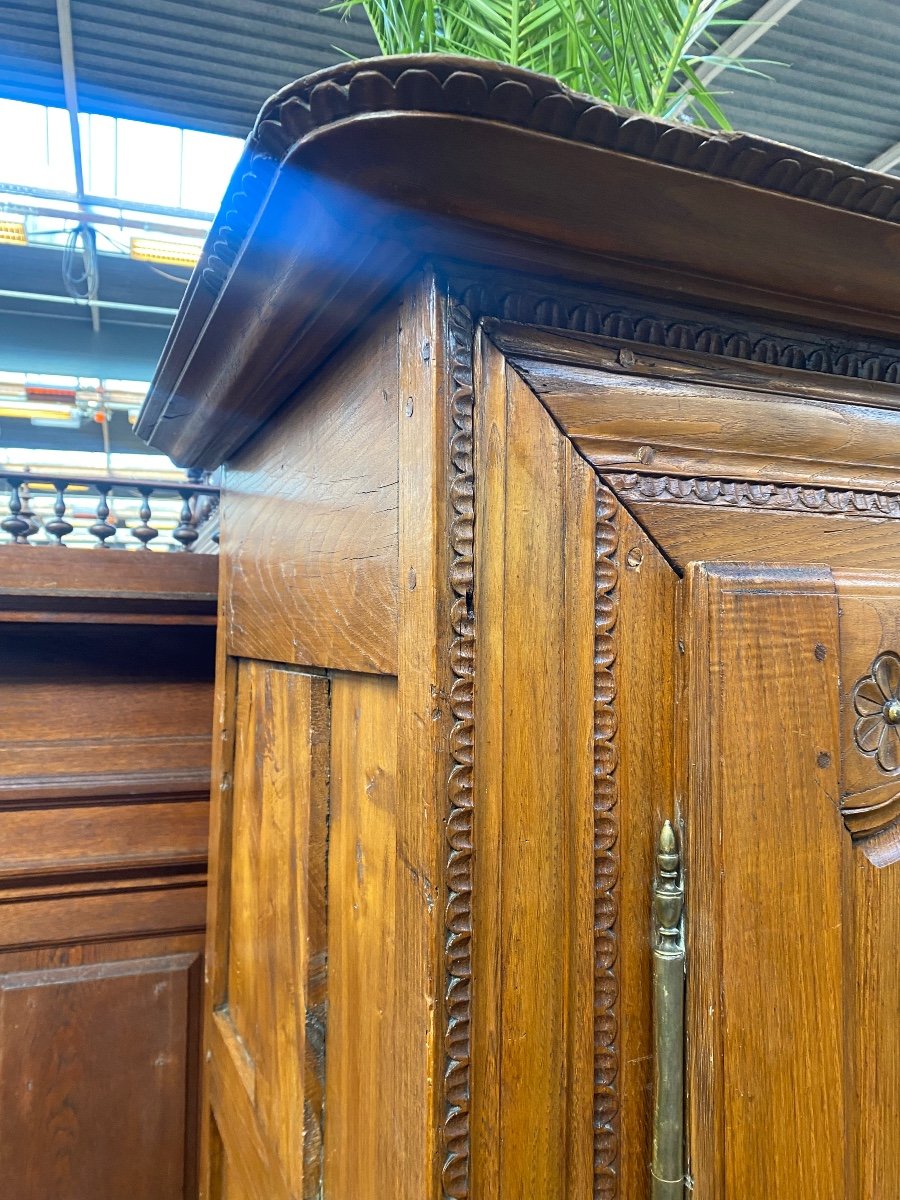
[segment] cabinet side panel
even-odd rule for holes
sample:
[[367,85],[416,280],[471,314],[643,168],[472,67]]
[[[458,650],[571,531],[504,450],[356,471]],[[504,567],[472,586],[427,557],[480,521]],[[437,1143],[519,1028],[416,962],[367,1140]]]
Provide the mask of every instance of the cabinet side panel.
[[[459,426],[459,384],[447,377],[455,365],[454,338],[448,339],[446,306],[438,286],[426,273],[424,283],[414,279],[402,306],[400,347],[399,522],[400,573],[397,705],[398,709],[397,854],[405,868],[397,876],[395,987],[397,998],[397,1046],[403,1050],[405,1067],[394,1137],[399,1187],[393,1194],[397,1200],[431,1200],[438,1195],[442,1166],[451,1157],[452,1137],[441,1137],[463,1082],[448,1069],[452,1038],[444,1039],[445,929],[452,921],[449,893],[444,893],[445,870],[449,890],[460,855],[452,848],[457,836],[449,818],[451,713],[465,709],[464,681],[457,675],[466,656],[451,633],[451,545],[455,563],[466,553],[466,540],[455,517],[468,498],[460,493],[457,453],[465,437]],[[466,756],[465,739],[453,739],[455,756]],[[453,607],[453,635],[466,613]]]
[[403,1000],[394,990],[394,965],[397,952],[395,912],[399,875],[407,868],[398,858],[397,817],[397,685],[395,678],[336,673],[332,680],[331,812],[328,867],[329,907],[329,1010],[325,1112],[325,1194],[334,1200],[378,1200],[405,1195],[394,1149],[395,1126],[402,1112],[403,1058],[412,1048],[396,1044],[395,1027]]
[[328,681],[323,677],[265,663],[240,662],[235,695],[233,781],[217,800],[216,830],[214,959],[211,985],[207,992],[206,1067],[208,1099],[223,1144],[223,1158],[262,1195],[299,1200],[321,1189],[322,1089],[325,1006],[325,887],[329,754]]
[[224,636],[230,654],[302,665],[394,674],[397,660],[398,426],[397,306],[391,304],[370,320],[338,357],[324,367],[228,465],[221,505],[221,556],[224,581]]

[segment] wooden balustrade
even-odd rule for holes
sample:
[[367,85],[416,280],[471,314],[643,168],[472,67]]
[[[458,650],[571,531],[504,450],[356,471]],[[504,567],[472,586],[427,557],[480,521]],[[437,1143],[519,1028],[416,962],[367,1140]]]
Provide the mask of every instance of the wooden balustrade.
[[[190,552],[200,535],[200,528],[218,507],[219,487],[190,480],[178,481],[106,476],[83,476],[66,472],[49,474],[0,469],[0,482],[8,487],[8,512],[0,524],[13,544],[91,545],[101,548],[179,550]],[[85,501],[89,501],[90,511],[85,510]],[[119,533],[129,535],[120,540]]]

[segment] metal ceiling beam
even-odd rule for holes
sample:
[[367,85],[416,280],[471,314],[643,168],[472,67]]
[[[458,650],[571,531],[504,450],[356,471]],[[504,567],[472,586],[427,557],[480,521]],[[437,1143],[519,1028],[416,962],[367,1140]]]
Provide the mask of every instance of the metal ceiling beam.
[[[124,212],[134,212],[153,216],[172,217],[201,222],[209,226],[216,216],[214,212],[125,200],[115,197],[86,194],[80,199],[92,207],[107,208]],[[79,199],[74,193],[60,190],[4,182],[0,179],[0,193],[5,196],[16,195],[73,203],[78,203]],[[193,236],[205,236],[206,230],[196,229],[191,231]]]
[[18,290],[0,289],[0,298],[18,299],[44,303],[83,306],[89,303],[98,307],[123,311],[147,313],[160,315],[173,316],[177,315],[178,309],[169,307],[147,305],[138,303],[100,300],[89,301],[68,296],[45,294]]
[[[71,143],[73,155],[77,196],[80,206],[84,206],[85,191],[82,148],[81,144],[71,12],[69,0],[56,0],[57,22],[64,92],[69,119]],[[100,326],[99,308],[93,301],[94,297],[89,295],[91,321],[94,332],[99,332]],[[85,244],[83,254],[86,272],[90,273],[91,261],[90,252]]]
[[[716,56],[731,60],[743,57],[750,48],[799,4],[801,0],[767,0],[753,15],[718,46],[715,52]],[[702,64],[696,69],[696,76],[706,86],[727,69],[727,62],[711,62]],[[690,102],[690,89],[686,86],[682,91],[682,98],[670,112],[670,116],[677,116]]]
[[900,141],[893,144],[880,154],[866,164],[867,169],[874,171],[887,173],[893,171],[900,163]]
[[43,216],[57,218],[64,222],[71,221],[126,228],[133,228],[147,232],[163,233],[202,242],[205,233],[188,226],[164,221],[119,215],[115,216],[91,212],[84,209],[72,210],[57,208],[51,205],[25,204],[14,201],[0,200],[0,213],[22,216]]

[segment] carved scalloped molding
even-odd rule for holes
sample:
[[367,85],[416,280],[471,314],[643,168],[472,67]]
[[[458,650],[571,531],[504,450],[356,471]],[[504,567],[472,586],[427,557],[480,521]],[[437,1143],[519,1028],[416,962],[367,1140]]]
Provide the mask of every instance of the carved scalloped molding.
[[886,493],[824,489],[770,483],[673,476],[658,476],[636,473],[603,472],[603,477],[619,498],[650,502],[679,502],[709,506],[762,510],[789,511],[830,515],[900,518],[900,496]]
[[594,1200],[614,1200],[618,1192],[619,1128],[618,981],[618,891],[619,865],[618,838],[617,734],[615,661],[617,649],[615,633],[618,611],[618,540],[616,499],[598,480],[596,487],[594,701],[594,1047]]
[[314,130],[357,115],[376,112],[447,113],[508,124],[800,198],[894,222],[900,221],[900,183],[886,177],[746,134],[718,132],[668,122],[612,106],[573,92],[551,78],[503,65],[449,56],[410,56],[345,63],[303,78],[278,92],[264,107],[248,142],[240,177],[227,198],[228,208],[211,238],[201,278],[214,293],[221,288],[277,166],[299,140]]
[[[444,1162],[442,1182],[446,1200],[466,1200],[469,1196],[469,1137],[472,928],[472,892],[475,626],[470,604],[474,587],[473,336],[473,318],[464,306],[450,303],[449,324],[452,432],[450,457],[452,630],[450,707],[452,716],[447,865],[448,894],[445,922],[445,958],[446,980]],[[617,499],[596,479],[594,654],[594,1101],[594,1200],[614,1200],[618,1193],[619,1126],[618,985],[618,800],[615,696],[616,623],[618,614]]]
[[474,586],[474,498],[472,357],[473,325],[468,311],[457,305],[450,305],[449,318],[452,435],[450,448],[451,556],[450,567],[452,643],[450,649],[451,674],[450,707],[453,724],[450,737],[452,766],[449,778],[447,897],[445,924],[446,1013],[445,1038],[445,1093],[444,1138],[446,1155],[442,1175],[443,1191],[448,1200],[466,1200],[469,1194],[469,1140],[472,895],[475,622],[471,609]]
[[877,343],[797,330],[785,335],[763,327],[751,333],[748,322],[731,321],[722,313],[706,316],[696,310],[680,311],[663,302],[642,301],[636,297],[598,298],[596,288],[589,293],[571,288],[554,288],[552,293],[523,281],[495,280],[488,271],[477,280],[454,274],[451,285],[454,296],[477,318],[486,317],[620,340],[841,377],[900,384],[900,349],[885,349]]

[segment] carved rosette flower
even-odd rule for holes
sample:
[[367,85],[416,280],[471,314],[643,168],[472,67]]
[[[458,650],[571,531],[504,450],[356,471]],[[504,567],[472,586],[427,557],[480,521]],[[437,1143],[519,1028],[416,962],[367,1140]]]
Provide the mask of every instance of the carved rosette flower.
[[893,773],[900,771],[900,655],[892,651],[886,651],[876,656],[869,674],[858,681],[852,693],[854,710],[858,718],[854,726],[854,736],[857,746],[863,754],[874,756],[878,765],[883,771]]

